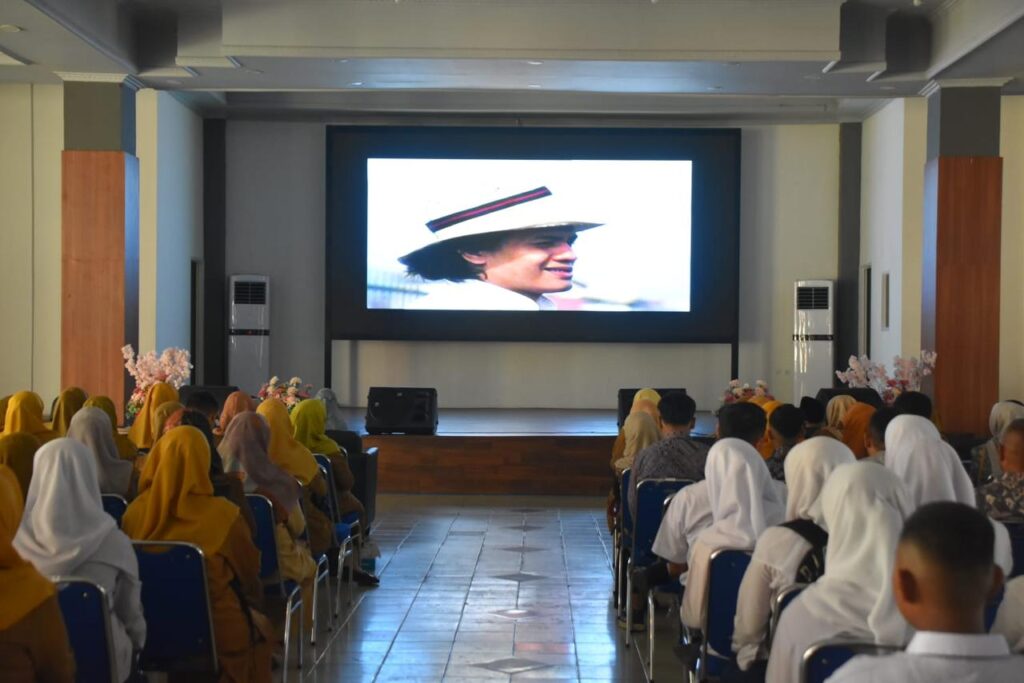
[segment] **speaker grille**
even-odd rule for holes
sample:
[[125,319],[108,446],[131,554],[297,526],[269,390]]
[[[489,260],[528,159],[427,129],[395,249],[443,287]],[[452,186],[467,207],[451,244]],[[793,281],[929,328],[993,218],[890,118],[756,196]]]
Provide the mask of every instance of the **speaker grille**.
[[827,287],[799,287],[797,290],[797,306],[798,310],[827,310],[829,307],[829,291]]
[[260,305],[266,305],[266,283],[258,281],[236,281],[234,284],[233,297],[233,303],[237,304]]

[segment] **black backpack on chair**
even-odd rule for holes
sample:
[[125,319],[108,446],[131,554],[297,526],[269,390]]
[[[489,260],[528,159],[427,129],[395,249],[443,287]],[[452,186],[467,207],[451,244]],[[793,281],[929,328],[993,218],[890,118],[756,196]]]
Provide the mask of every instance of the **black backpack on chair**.
[[814,582],[824,574],[825,568],[825,551],[828,541],[828,533],[812,521],[805,519],[798,519],[779,525],[797,533],[813,546],[807,552],[798,567],[795,578],[796,583],[810,584]]

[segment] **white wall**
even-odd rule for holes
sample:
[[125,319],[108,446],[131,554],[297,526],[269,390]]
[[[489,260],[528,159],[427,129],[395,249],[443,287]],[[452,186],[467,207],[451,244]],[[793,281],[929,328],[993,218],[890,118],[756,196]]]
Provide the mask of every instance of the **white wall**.
[[[433,386],[439,388],[441,404],[447,407],[528,407],[613,408],[618,387],[681,384],[691,390],[701,408],[714,409],[730,374],[728,345],[588,344],[342,341],[332,343],[332,376],[330,380],[343,402],[363,406],[370,385]],[[298,375],[317,385],[323,383],[325,130],[323,124],[243,121],[229,121],[227,129],[227,273],[270,274],[272,316],[271,372],[283,376]],[[741,375],[744,380],[767,379],[779,396],[788,398],[792,391],[792,283],[800,277],[836,277],[838,194],[838,128],[835,124],[752,128],[743,131],[741,206]]]
[[191,261],[202,259],[202,230],[203,166],[202,119],[168,93],[147,89],[138,92],[136,97],[137,153],[140,164],[140,221],[139,346],[141,351],[160,350],[171,346],[189,349],[191,322]]
[[1001,248],[1000,378],[999,399],[1024,399],[1024,286],[1021,281],[1024,270],[1024,96],[1003,97],[1001,119],[1001,154],[1004,158]]
[[63,148],[63,87],[20,84],[0,84],[0,232],[3,242],[0,252],[0,337],[0,396],[28,388],[40,393],[46,402],[60,391],[61,188],[61,152]]
[[[872,266],[870,321],[872,358],[891,367],[893,358],[898,355],[919,355],[921,334],[923,192],[926,134],[926,102],[922,99],[893,100],[864,122],[862,141],[861,240],[861,266]],[[882,277],[885,272],[890,274],[889,329],[882,329]]]

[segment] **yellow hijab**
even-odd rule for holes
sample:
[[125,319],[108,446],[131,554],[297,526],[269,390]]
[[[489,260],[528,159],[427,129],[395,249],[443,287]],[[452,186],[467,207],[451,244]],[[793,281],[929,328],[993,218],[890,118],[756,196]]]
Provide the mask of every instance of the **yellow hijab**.
[[33,471],[35,453],[41,446],[39,439],[28,433],[16,433],[8,435],[0,436],[0,465],[4,465],[10,469],[15,477],[21,489],[21,493],[23,497],[27,495]]
[[0,430],[2,430],[4,426],[6,413],[9,401],[12,396],[8,395],[0,398]]
[[834,396],[828,403],[826,409],[827,426],[836,429],[841,434],[843,427],[843,420],[848,410],[858,401],[852,396],[846,394]]
[[340,453],[340,448],[336,442],[326,436],[325,432],[327,419],[326,407],[322,400],[313,398],[301,401],[291,412],[290,418],[294,428],[294,436],[297,441],[308,448],[311,452],[327,455]]
[[[775,445],[771,436],[770,424],[766,424],[765,433],[765,437],[762,441],[758,449],[759,452],[764,459],[770,458],[774,454]],[[760,405],[766,416],[766,420],[770,420],[771,415],[779,406],[784,405],[779,401],[770,399]]]
[[224,499],[216,497],[209,477],[210,451],[205,436],[195,427],[183,426],[171,430],[156,443],[147,460],[146,467],[155,466],[149,484],[128,507],[123,518],[122,529],[131,538],[137,540],[185,541],[198,545],[208,557],[219,551],[232,526],[241,515],[238,507]]
[[261,402],[255,411],[266,419],[270,428],[271,436],[269,454],[272,461],[297,479],[305,486],[310,484],[319,472],[317,463],[309,449],[297,441],[293,435],[293,426],[289,418],[287,408],[279,399],[269,398]]
[[51,428],[58,436],[66,436],[72,418],[84,405],[88,397],[83,389],[76,387],[69,387],[61,392],[54,403],[51,416]]
[[133,461],[138,455],[138,451],[127,435],[121,434],[117,428],[117,418],[116,409],[112,400],[105,396],[96,396],[88,399],[85,403],[83,407],[95,407],[104,411],[110,419],[115,442],[119,456],[122,459]]
[[184,410],[184,406],[179,401],[169,401],[160,405],[154,412],[154,431],[155,439],[157,440],[166,432],[168,420],[177,413]]
[[656,420],[660,419],[660,414],[658,410],[658,406],[661,397],[658,392],[650,388],[642,388],[635,393],[630,411],[630,415],[640,412],[645,412],[649,414]]
[[8,467],[0,466],[0,606],[0,631],[5,630],[18,622],[45,600],[56,593],[52,583],[42,576],[31,563],[23,559],[13,547],[13,540],[20,524],[23,508],[23,498],[16,476]]
[[3,433],[5,435],[21,432],[35,435],[43,443],[58,437],[57,434],[47,428],[43,421],[43,401],[35,392],[21,391],[10,397],[7,409]]
[[157,429],[156,412],[161,405],[168,402],[175,402],[179,400],[178,392],[168,384],[159,381],[147,390],[143,404],[132,425],[129,432],[129,437],[138,449],[151,448],[160,434]]

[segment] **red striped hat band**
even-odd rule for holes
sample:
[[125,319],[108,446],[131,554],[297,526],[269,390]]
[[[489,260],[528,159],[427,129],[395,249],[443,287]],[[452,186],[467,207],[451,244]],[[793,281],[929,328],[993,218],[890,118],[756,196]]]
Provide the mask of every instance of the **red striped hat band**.
[[546,187],[542,186],[537,188],[444,216],[430,221],[425,224],[434,233],[462,222],[466,221],[552,195],[552,192]]

